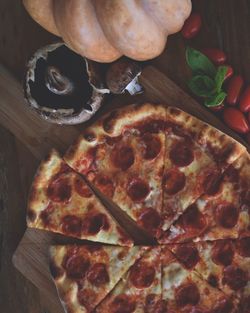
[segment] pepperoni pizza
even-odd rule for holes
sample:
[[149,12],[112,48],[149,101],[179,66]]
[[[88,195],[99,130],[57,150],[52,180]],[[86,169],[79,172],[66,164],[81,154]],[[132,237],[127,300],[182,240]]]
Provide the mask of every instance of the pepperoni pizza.
[[134,105],[112,112],[99,120],[89,128],[83,134],[73,146],[69,149],[64,158],[67,163],[75,170],[83,174],[106,196],[110,198],[123,210],[141,226],[151,234],[156,235],[159,230],[161,219],[162,197],[162,187],[163,163],[165,152],[165,136],[163,131],[166,113],[164,106],[155,106],[148,104],[143,105]]
[[97,245],[84,245],[80,246],[74,245],[64,246],[50,246],[50,270],[58,291],[58,294],[67,312],[83,313],[92,311],[113,288],[134,262],[145,252],[146,248],[136,247],[124,247]]
[[137,312],[146,312],[150,313],[159,312],[166,312],[167,308],[165,301],[162,301],[161,296],[161,258],[160,247],[155,247],[147,251],[130,269],[127,273],[120,281],[112,291],[104,300],[100,306],[96,310],[97,313],[113,313],[124,312],[128,313]]
[[212,240],[230,238],[234,238],[250,236],[250,157],[246,151],[241,156],[226,169],[223,174],[215,173],[207,178],[206,189],[206,193],[196,200],[196,202],[189,206],[183,215],[170,228],[164,235],[161,241],[162,243],[181,242],[187,241],[193,239],[196,241],[203,240]]
[[189,266],[184,267],[182,263],[180,263],[168,249],[168,247],[164,247],[162,250],[162,296],[167,303],[168,312],[175,313],[179,312],[182,313],[202,313],[206,312],[213,313],[229,313],[234,311],[234,304],[229,297],[228,297],[220,290],[211,286],[194,271],[191,270]]
[[69,236],[112,244],[126,245],[130,246],[134,244],[130,238],[107,211],[82,178],[76,173],[62,160],[57,152],[53,150],[46,160],[40,166],[35,177],[30,193],[28,204],[27,217],[28,226],[60,233]]
[[[65,155],[63,160],[54,150],[41,165],[32,185],[27,212],[28,226],[60,233],[68,236],[111,244],[117,246],[53,246],[50,251],[50,268],[61,299],[68,313],[89,313],[94,310],[98,313],[133,313],[250,313],[250,158],[244,147],[231,138],[177,108],[147,104],[133,105],[109,113],[85,130],[76,143],[72,145]],[[89,181],[99,190],[104,200],[110,199],[124,211],[163,246],[146,248],[132,247],[133,241],[118,224],[89,187]]]
[[210,242],[189,243],[168,245],[167,247],[172,251],[180,263],[188,270],[194,270],[205,280],[212,286],[221,290],[228,296],[233,299],[235,307],[239,307],[241,313],[247,313],[250,308],[250,237],[233,240],[227,239]]

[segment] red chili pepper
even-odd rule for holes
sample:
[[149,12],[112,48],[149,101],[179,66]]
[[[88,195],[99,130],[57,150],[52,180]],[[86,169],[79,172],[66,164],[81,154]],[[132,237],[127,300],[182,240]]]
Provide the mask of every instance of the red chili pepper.
[[245,117],[241,111],[235,108],[226,108],[223,113],[223,118],[225,122],[230,128],[239,133],[244,134],[248,133],[250,130],[250,128],[248,122]]
[[243,80],[241,76],[239,75],[235,76],[234,76],[230,79],[227,90],[227,97],[226,99],[228,104],[233,105],[235,105],[237,102],[239,98],[243,85]]
[[221,111],[224,107],[225,106],[223,102],[222,104],[221,104],[217,106],[209,107],[210,109],[211,110],[215,112]]
[[250,110],[250,86],[248,86],[244,91],[242,94],[241,98],[240,99],[240,103],[239,107],[242,112],[249,112]]
[[230,65],[226,65],[228,69],[227,72],[225,76],[225,80],[229,79],[233,74],[233,72],[234,72],[232,67]]
[[185,22],[181,31],[182,34],[184,38],[189,39],[190,39],[196,36],[198,33],[201,27],[202,22],[200,14],[196,13],[192,13],[189,17]]
[[201,52],[207,56],[213,63],[217,65],[221,65],[225,63],[226,59],[226,55],[222,50],[214,48],[203,48],[205,49],[201,49]]

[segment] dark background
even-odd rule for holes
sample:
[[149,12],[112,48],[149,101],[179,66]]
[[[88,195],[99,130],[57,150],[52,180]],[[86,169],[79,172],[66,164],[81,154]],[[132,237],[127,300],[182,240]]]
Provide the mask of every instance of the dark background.
[[[37,161],[29,151],[8,131],[0,125],[0,313],[34,313],[49,312],[46,299],[34,286],[15,270],[11,262],[12,255],[25,230],[25,210],[27,194],[33,175],[37,166]],[[202,30],[196,38],[188,43],[184,41],[180,34],[172,35],[168,41],[167,48],[162,55],[150,63],[166,74],[179,85],[186,89],[185,85],[189,72],[186,66],[184,56],[185,46],[189,44],[195,47],[217,47],[223,49],[228,57],[228,63],[232,65],[236,73],[242,74],[246,82],[250,83],[250,0],[197,0],[193,1],[195,10],[201,13],[203,20]],[[57,38],[48,33],[36,24],[25,11],[20,0],[0,0],[0,63],[7,67],[18,80],[22,80],[26,61],[36,49],[48,43],[54,42]],[[0,106],[1,104],[1,92],[0,94]]]

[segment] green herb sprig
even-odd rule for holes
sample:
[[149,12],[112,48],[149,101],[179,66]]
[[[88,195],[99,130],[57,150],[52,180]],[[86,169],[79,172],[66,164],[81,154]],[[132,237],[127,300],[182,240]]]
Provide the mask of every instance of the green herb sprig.
[[225,99],[227,95],[225,91],[222,89],[223,83],[225,79],[228,68],[225,66],[219,66],[217,69],[215,66],[206,56],[199,51],[189,47],[187,47],[186,52],[186,60],[188,64],[192,71],[192,77],[188,84],[189,87],[194,94],[200,97],[204,98],[204,102],[205,106],[210,107],[214,107],[220,105]]

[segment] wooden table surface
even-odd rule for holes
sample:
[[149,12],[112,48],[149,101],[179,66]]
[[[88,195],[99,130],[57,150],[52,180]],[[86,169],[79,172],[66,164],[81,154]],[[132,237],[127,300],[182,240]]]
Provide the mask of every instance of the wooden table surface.
[[[49,313],[48,301],[38,290],[19,273],[14,268],[11,262],[12,255],[25,230],[25,211],[27,194],[33,175],[38,164],[38,160],[7,130],[0,125],[0,313]],[[189,72],[186,66],[184,56],[185,45],[189,44],[195,47],[220,47],[228,54],[228,61],[234,68],[237,73],[241,73],[247,82],[250,82],[250,38],[249,34],[250,24],[250,0],[196,0],[194,4],[194,9],[200,12],[203,18],[203,28],[198,37],[188,43],[183,40],[180,34],[172,36],[168,41],[167,48],[160,57],[150,62],[167,75],[183,88],[186,89],[185,85]],[[40,46],[56,41],[58,39],[51,35],[38,26],[27,14],[23,8],[20,0],[0,0],[0,63],[6,66],[21,82],[27,58]]]

